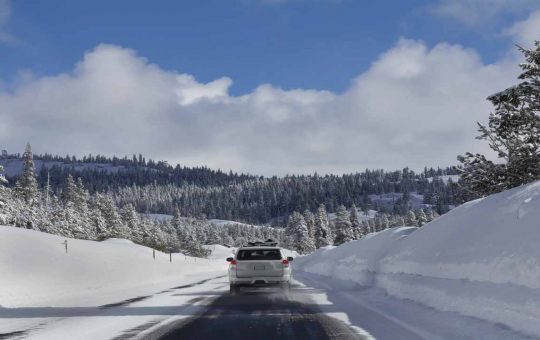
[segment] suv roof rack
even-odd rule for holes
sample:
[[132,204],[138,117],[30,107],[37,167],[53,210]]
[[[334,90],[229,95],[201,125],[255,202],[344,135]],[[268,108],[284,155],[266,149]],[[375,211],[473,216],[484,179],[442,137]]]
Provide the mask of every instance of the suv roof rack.
[[263,241],[248,242],[248,246],[251,247],[255,247],[259,246],[264,247],[264,246],[269,247],[276,247],[278,244],[279,243],[271,239],[269,239],[263,242]]

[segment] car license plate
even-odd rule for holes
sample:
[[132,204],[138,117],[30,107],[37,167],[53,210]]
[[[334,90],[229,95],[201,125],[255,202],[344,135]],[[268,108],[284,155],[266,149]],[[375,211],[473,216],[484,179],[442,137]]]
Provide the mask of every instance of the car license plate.
[[263,265],[255,265],[254,268],[254,270],[265,270],[265,266]]

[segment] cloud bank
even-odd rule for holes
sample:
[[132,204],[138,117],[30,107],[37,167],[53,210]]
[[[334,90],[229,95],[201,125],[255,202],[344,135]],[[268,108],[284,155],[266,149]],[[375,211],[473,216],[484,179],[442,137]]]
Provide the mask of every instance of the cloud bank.
[[[420,41],[401,39],[352,82],[344,93],[305,89],[283,89],[264,83],[245,95],[233,96],[228,93],[234,81],[225,77],[206,83],[199,82],[192,75],[163,69],[140,56],[133,50],[113,45],[100,45],[86,53],[80,62],[68,73],[36,78],[27,77],[0,95],[0,146],[12,152],[21,151],[26,141],[31,142],[37,152],[120,155],[140,153],[152,158],[187,165],[206,165],[210,167],[268,175],[294,173],[339,173],[356,171],[366,168],[382,168],[393,169],[408,166],[418,169],[424,166],[455,165],[456,154],[468,151],[486,151],[486,145],[473,139],[477,135],[475,121],[486,121],[491,108],[485,97],[515,83],[518,72],[514,55],[493,64],[485,64],[475,50],[443,43],[430,47]],[[532,15],[530,20],[514,29],[522,37],[530,30],[539,31]]]
[[447,0],[441,0],[428,7],[429,12],[439,16],[451,18],[469,26],[480,26],[497,19],[506,14],[513,15],[527,13],[540,8],[540,3],[536,0]]

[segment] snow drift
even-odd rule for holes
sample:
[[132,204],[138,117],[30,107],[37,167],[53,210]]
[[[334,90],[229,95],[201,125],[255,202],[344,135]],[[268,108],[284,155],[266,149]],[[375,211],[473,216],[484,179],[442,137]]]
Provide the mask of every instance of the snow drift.
[[409,299],[440,310],[456,312],[507,326],[524,334],[540,336],[540,228],[540,181],[510,190],[482,199],[466,203],[420,229],[407,227],[393,228],[335,248],[322,249],[297,261],[297,268],[307,272],[353,281],[361,285],[383,287],[389,294],[400,298]]
[[0,306],[6,307],[98,305],[121,299],[131,298],[140,294],[146,294],[170,287],[175,284],[197,281],[197,274],[214,272],[218,275],[225,275],[227,262],[185,256],[181,254],[172,254],[172,263],[168,254],[157,251],[153,260],[153,249],[135,244],[128,240],[112,239],[101,242],[72,239],[68,239],[68,253],[66,254],[63,242],[66,238],[40,232],[12,227],[0,226]]

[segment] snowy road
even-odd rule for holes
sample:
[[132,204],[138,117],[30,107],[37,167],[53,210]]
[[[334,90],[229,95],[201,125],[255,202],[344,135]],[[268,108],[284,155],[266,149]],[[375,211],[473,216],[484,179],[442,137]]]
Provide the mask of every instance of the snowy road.
[[296,273],[296,281],[290,293],[285,294],[279,289],[246,289],[238,296],[230,296],[228,292],[228,282],[222,271],[190,276],[175,286],[145,295],[99,306],[0,308],[0,339],[219,339],[393,339],[475,339],[484,334],[490,339],[524,339],[528,338],[501,326],[462,316],[456,313],[442,312],[403,300],[392,298],[377,289],[365,288],[301,272]]
[[327,316],[326,312],[335,312],[331,305],[317,304],[314,300],[310,301],[309,295],[315,292],[308,287],[294,286],[291,292],[286,294],[279,289],[268,288],[244,290],[240,295],[234,296],[224,294],[218,297],[209,304],[203,314],[179,323],[161,332],[157,332],[152,338],[165,340],[182,339],[203,339],[211,340],[233,339],[237,340],[250,339],[342,339],[367,339],[359,334],[338,319]]

